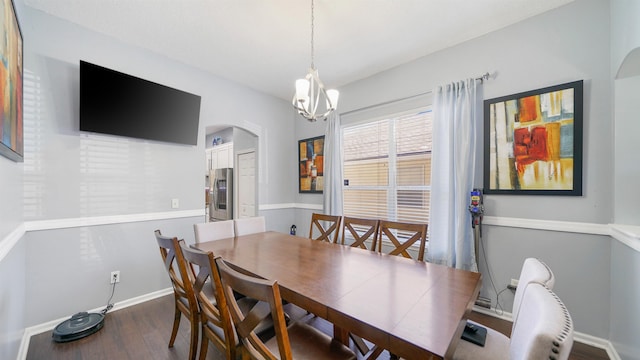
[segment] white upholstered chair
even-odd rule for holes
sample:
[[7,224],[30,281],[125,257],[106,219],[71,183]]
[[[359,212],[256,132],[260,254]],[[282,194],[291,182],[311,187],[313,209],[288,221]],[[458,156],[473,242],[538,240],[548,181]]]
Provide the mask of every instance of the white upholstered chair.
[[194,224],[195,242],[198,243],[209,241],[218,240],[235,236],[234,224],[234,220],[227,220],[223,221],[217,221],[204,223],[200,223]]
[[265,219],[262,215],[257,217],[252,217],[236,219],[234,220],[235,232],[236,236],[240,236],[245,235],[257,233],[266,231]]
[[[551,269],[543,262],[539,259],[535,258],[527,258],[524,262],[521,271],[517,288],[515,293],[512,311],[513,322],[515,322],[526,285],[531,282],[541,283],[552,290],[555,283],[555,277]],[[469,323],[482,326],[482,325],[469,320]]]
[[489,359],[494,360],[530,360],[545,359],[564,360],[568,359],[573,343],[573,323],[568,311],[562,302],[555,293],[547,287],[539,283],[532,282],[521,285],[523,293],[522,298],[510,338],[492,329],[487,329],[487,335],[484,348],[463,340],[460,341],[454,355],[454,360],[466,360],[470,359],[481,360]]
[[[518,285],[516,289],[512,311],[513,322],[512,333],[514,329],[525,288],[529,283],[534,282],[542,284],[552,290],[555,283],[555,276],[549,267],[543,262],[536,258],[527,258],[524,262],[521,271]],[[506,351],[509,345],[509,338],[501,333],[490,328],[487,328],[487,341],[485,347],[488,349],[482,350],[488,353],[493,353],[499,350]],[[461,339],[459,343],[457,352],[464,352],[478,349],[478,346]],[[487,327],[470,320],[467,322],[476,326]],[[466,359],[464,356],[459,359]]]
[[539,259],[535,258],[528,258],[524,261],[519,280],[518,285],[515,292],[512,310],[513,321],[515,322],[524,293],[524,289],[528,283],[533,282],[541,283],[542,284],[550,289],[553,289],[555,282],[555,276],[549,267]]

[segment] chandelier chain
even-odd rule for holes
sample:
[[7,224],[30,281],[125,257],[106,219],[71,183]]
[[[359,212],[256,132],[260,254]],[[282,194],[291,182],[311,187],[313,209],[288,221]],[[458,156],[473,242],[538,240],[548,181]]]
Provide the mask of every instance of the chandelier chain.
[[311,3],[311,68],[315,70],[314,57],[314,1],[312,0]]

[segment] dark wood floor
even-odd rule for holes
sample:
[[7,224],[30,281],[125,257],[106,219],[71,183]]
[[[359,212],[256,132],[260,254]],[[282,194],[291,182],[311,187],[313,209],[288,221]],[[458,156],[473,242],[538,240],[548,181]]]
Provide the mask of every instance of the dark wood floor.
[[[150,359],[161,360],[183,360],[188,356],[189,332],[187,320],[183,318],[178,336],[174,348],[168,348],[167,345],[171,329],[173,314],[173,296],[169,295],[145,303],[109,313],[106,317],[104,327],[97,333],[76,341],[65,343],[56,343],[52,341],[52,331],[36,335],[31,338],[27,356],[27,360],[71,360],[99,360],[103,359],[136,360]],[[609,360],[605,351],[575,342],[569,360]],[[473,312],[471,319],[509,335],[511,323],[490,316]],[[321,318],[307,316],[305,319],[327,333],[332,334],[332,326]],[[222,360],[223,357],[214,346],[209,346],[208,360]],[[389,356],[386,351],[379,359],[388,360]]]

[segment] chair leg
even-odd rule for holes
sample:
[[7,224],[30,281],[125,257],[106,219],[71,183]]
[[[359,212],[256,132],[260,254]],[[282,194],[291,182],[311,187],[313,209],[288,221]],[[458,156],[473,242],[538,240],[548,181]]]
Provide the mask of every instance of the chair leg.
[[182,315],[176,303],[175,310],[173,327],[168,347],[173,347],[177,334],[179,327],[181,318],[181,314]]
[[202,328],[201,333],[201,342],[200,349],[199,360],[205,360],[208,350],[208,346],[209,340],[207,336],[205,336],[205,332],[204,328]]
[[193,360],[197,359],[196,358],[198,348],[199,332],[199,322],[197,318],[193,319],[191,319],[191,326],[190,343],[189,358],[187,359]]
[[204,333],[204,324],[200,330],[200,356],[197,358],[200,360],[205,360],[207,357],[207,352],[209,349],[209,339]]

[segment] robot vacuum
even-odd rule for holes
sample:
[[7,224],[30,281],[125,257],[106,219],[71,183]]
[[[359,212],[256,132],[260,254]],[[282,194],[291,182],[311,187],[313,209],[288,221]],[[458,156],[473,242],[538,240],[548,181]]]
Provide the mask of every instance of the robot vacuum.
[[83,338],[100,330],[104,324],[104,315],[99,313],[80,312],[74,315],[69,319],[64,321],[55,327],[52,334],[53,341],[58,342],[67,342]]

